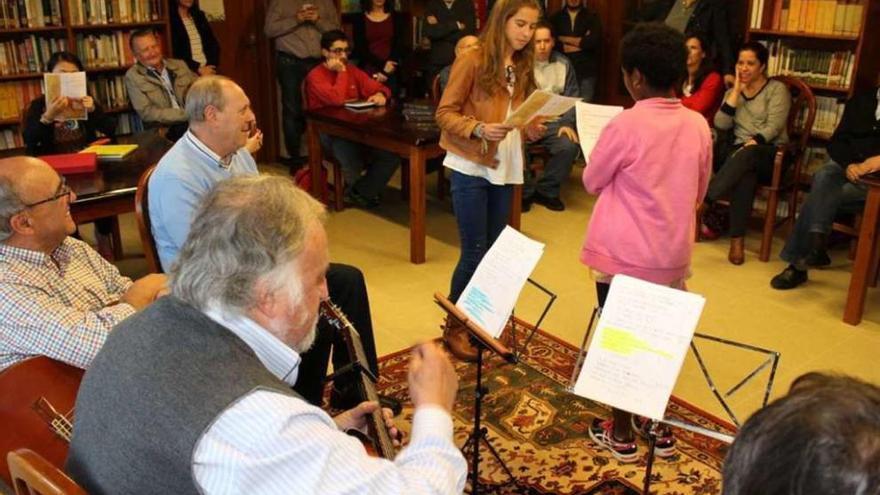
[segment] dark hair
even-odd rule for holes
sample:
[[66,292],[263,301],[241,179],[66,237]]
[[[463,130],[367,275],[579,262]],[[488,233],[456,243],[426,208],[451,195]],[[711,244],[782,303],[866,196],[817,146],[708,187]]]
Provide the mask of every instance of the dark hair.
[[686,36],[685,42],[695,38],[700,44],[701,48],[706,55],[695,73],[692,92],[696,92],[707,76],[711,73],[716,71],[713,54],[712,54],[710,45],[704,35],[700,34],[691,34]]
[[753,415],[742,427],[724,462],[722,494],[727,495],[749,495],[757,493],[772,495],[820,495],[837,494],[868,495],[880,492],[880,388],[854,378],[811,373],[809,377],[799,378],[789,393]]
[[749,51],[753,52],[758,60],[762,66],[766,69],[767,64],[769,59],[769,52],[766,46],[756,41],[750,41],[743,44],[738,51],[738,54],[744,51]]
[[[368,11],[372,10],[372,6],[373,0],[360,0],[360,5],[362,13],[366,14]],[[383,6],[383,12],[389,13],[394,12],[394,4],[395,0],[386,0]]]
[[[169,16],[172,17],[181,18],[178,10],[180,0],[168,0],[169,10]],[[191,16],[194,15],[203,13],[199,5],[199,0],[193,0],[193,3],[189,10]]]
[[324,32],[321,37],[320,44],[321,48],[326,50],[330,50],[331,46],[337,41],[344,41],[348,42],[348,39],[345,33],[342,30],[337,29]]
[[555,38],[555,33],[553,27],[551,23],[545,19],[541,19],[535,26],[535,32],[539,29],[547,29],[550,33],[551,38]]
[[654,90],[663,91],[678,86],[687,74],[686,66],[687,54],[684,36],[679,32],[672,28],[660,23],[637,24],[621,41],[621,64],[625,71],[629,73],[636,69],[644,76],[648,85]]
[[133,53],[135,51],[134,44],[135,40],[141,38],[148,36],[153,36],[159,38],[155,30],[151,28],[140,28],[142,29],[137,29],[131,32],[129,40],[129,46]]
[[60,62],[67,62],[76,66],[79,71],[84,71],[84,66],[78,57],[70,52],[60,51],[52,54],[47,62],[46,67],[46,72],[52,72],[57,64]]

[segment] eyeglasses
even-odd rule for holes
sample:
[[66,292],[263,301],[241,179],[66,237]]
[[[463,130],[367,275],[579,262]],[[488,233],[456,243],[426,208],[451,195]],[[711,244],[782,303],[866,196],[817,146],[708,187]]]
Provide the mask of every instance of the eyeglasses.
[[338,55],[349,54],[351,53],[351,48],[345,47],[347,48],[332,48],[328,50],[331,53],[338,56]]
[[51,202],[70,195],[72,191],[70,187],[66,183],[65,179],[62,175],[61,181],[54,195],[46,199],[23,205],[27,208],[31,208],[42,204]]

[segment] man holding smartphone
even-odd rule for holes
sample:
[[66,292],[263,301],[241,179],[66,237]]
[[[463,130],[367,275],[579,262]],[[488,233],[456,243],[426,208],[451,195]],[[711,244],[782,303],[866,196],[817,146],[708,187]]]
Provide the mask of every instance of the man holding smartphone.
[[271,0],[267,12],[264,31],[267,36],[274,39],[277,56],[277,73],[281,88],[282,110],[282,125],[285,145],[290,159],[291,170],[301,167],[306,162],[300,155],[300,145],[305,126],[301,93],[301,86],[308,72],[321,61],[321,51],[320,40],[323,33],[340,27],[338,14],[332,0]]

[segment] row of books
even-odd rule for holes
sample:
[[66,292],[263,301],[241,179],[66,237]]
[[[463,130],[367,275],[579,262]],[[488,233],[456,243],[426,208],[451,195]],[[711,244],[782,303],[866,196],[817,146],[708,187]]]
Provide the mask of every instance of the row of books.
[[162,17],[161,0],[69,0],[71,25],[96,25],[112,23],[145,22],[158,20]]
[[767,46],[770,53],[767,68],[769,76],[788,75],[800,78],[808,84],[834,87],[844,89],[849,88],[852,81],[855,63],[855,54],[850,51],[828,51],[793,48],[780,38],[774,41],[761,41]]
[[89,79],[87,84],[88,88],[88,94],[92,96],[96,102],[106,109],[125,107],[129,104],[127,92],[124,82],[124,76],[120,75],[111,76],[95,77]]
[[5,129],[0,134],[0,150],[6,150],[24,147],[23,139],[20,133],[10,129]]
[[865,6],[865,0],[753,0],[753,7],[750,23],[751,29],[769,29],[779,31],[857,36],[860,32]]
[[134,58],[129,46],[130,31],[116,31],[111,33],[99,34],[77,34],[75,41],[76,54],[87,68],[115,67],[124,67],[134,63]]
[[63,38],[45,38],[32,35],[23,39],[0,42],[0,75],[6,75],[41,72],[45,70],[46,63],[54,52],[67,50],[67,40]]
[[845,103],[837,98],[825,96],[817,96],[817,111],[816,116],[812,130],[814,134],[818,133],[826,135],[833,133],[841,119],[845,107]]
[[42,84],[42,80],[29,80],[31,81],[13,82],[9,82],[0,84],[0,120],[20,119],[23,109],[35,98],[43,94]]
[[[141,132],[144,130],[142,122],[136,113],[120,114],[119,121],[116,131],[116,135],[123,135]],[[6,150],[20,148],[24,147],[24,142],[21,133],[11,127],[0,131],[0,150]]]
[[5,29],[18,28],[29,28],[51,26],[60,26],[62,22],[62,15],[61,0],[0,0],[0,27]]

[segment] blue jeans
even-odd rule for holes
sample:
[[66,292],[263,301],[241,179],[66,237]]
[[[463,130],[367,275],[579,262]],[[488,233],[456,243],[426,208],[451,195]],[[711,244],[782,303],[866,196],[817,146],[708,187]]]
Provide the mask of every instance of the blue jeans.
[[810,233],[829,234],[835,217],[838,212],[857,212],[863,207],[867,194],[867,185],[850,182],[846,177],[844,168],[830,161],[814,174],[810,192],[797,218],[794,228],[780,254],[781,259],[793,264],[801,263],[811,250]]
[[480,177],[475,177],[452,171],[450,178],[452,200],[460,237],[461,251],[459,260],[452,277],[449,300],[456,302],[466,286],[486,252],[505,227],[510,213],[513,189],[511,185],[497,186]]
[[341,138],[322,134],[320,137],[322,145],[325,149],[329,149],[342,166],[343,177],[347,192],[353,191],[362,197],[368,199],[378,198],[384,188],[393,175],[400,163],[400,159],[396,154],[357,143]]
[[558,126],[551,126],[544,137],[536,143],[546,147],[550,154],[550,158],[544,165],[544,169],[540,178],[536,179],[534,172],[526,165],[524,173],[523,198],[527,199],[532,197],[535,192],[545,197],[557,199],[560,195],[561,184],[569,177],[573,163],[579,150],[579,145],[562,136],[557,136]]

